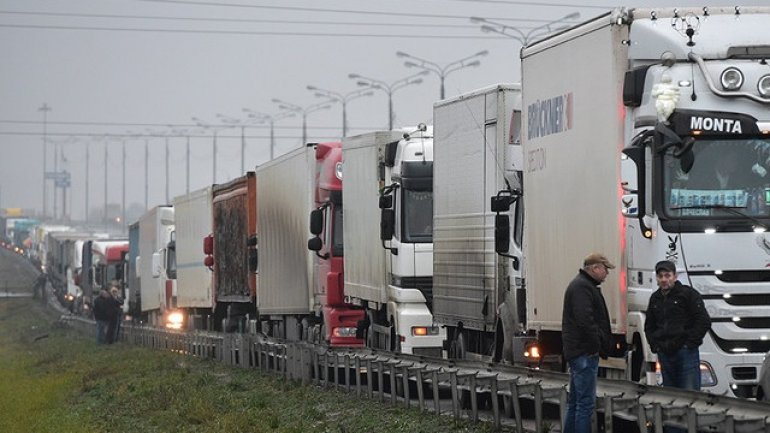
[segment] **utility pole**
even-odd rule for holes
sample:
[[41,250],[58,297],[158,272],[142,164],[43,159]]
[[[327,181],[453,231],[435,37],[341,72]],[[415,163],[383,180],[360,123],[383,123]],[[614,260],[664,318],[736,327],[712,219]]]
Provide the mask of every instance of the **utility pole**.
[[169,138],[167,134],[165,137],[165,197],[165,204],[170,204],[169,189],[169,184],[170,180],[169,175]]
[[47,181],[46,177],[47,169],[47,116],[48,112],[52,111],[52,108],[47,105],[47,103],[45,103],[37,110],[43,112],[43,199],[42,214],[45,218],[47,214]]
[[86,225],[88,225],[89,219],[89,181],[90,175],[89,177],[90,163],[90,143],[86,140],[86,153],[85,157],[86,159],[85,182],[85,218],[84,218]]
[[190,139],[189,132],[186,138],[186,193],[189,194],[190,190]]
[[109,142],[107,138],[105,138],[104,149],[104,204],[103,221],[106,225],[108,217],[108,144]]
[[121,216],[121,223],[125,224],[125,220],[126,208],[125,204],[126,198],[126,142],[125,137],[122,142],[122,193]]
[[148,194],[149,186],[148,188],[149,178],[149,166],[148,162],[149,158],[149,148],[148,143],[149,139],[146,137],[144,141],[145,145],[145,155],[144,162],[145,178],[144,193],[144,197],[145,211],[149,210],[148,209]]

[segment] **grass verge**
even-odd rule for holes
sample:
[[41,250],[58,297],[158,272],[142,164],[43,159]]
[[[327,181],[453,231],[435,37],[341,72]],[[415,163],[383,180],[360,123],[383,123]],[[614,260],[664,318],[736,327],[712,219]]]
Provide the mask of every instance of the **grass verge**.
[[492,432],[490,424],[472,424],[421,413],[417,410],[389,406],[341,392],[303,385],[258,371],[231,368],[209,361],[122,344],[100,346],[59,322],[37,304],[28,299],[0,300],[0,415],[0,432],[54,432],[59,433],[120,432],[332,432],[336,433],[385,432]]

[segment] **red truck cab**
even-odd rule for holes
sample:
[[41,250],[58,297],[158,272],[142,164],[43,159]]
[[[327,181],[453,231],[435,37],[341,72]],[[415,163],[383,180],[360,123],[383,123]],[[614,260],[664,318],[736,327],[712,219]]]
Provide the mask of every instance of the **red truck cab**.
[[342,151],[340,142],[319,143],[316,147],[316,172],[314,188],[314,201],[317,208],[311,212],[311,233],[316,236],[309,241],[309,248],[316,251],[314,292],[316,299],[321,302],[323,313],[323,338],[333,346],[352,347],[364,346],[364,339],[356,336],[358,322],[364,319],[365,314],[364,310],[346,302],[344,294],[343,254],[342,181]]

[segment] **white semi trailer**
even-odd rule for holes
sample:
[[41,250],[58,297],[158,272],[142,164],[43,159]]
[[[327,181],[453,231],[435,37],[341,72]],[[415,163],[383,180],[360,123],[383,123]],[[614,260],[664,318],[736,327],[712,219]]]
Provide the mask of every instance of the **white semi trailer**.
[[[675,261],[680,279],[702,293],[713,324],[700,349],[703,390],[750,397],[756,387],[759,367],[770,346],[770,236],[766,231],[770,223],[770,74],[766,61],[770,54],[770,7],[683,9],[618,9],[529,45],[522,50],[524,185],[524,268],[528,301],[527,328],[537,334],[544,356],[558,358],[561,351],[561,320],[563,292],[588,252],[601,251],[618,266],[603,285],[614,336],[614,352],[604,367],[613,367],[633,380],[655,381],[655,355],[650,352],[643,330],[648,299],[656,288],[654,264],[663,258]],[[722,166],[732,166],[731,176]]]
[[434,149],[433,300],[435,321],[447,328],[446,347],[450,358],[483,357],[498,360],[523,360],[523,324],[525,317],[526,298],[521,276],[522,247],[521,230],[509,232],[507,239],[510,249],[505,255],[495,255],[495,214],[490,208],[490,198],[503,191],[499,198],[511,206],[505,217],[521,225],[522,209],[515,201],[521,188],[522,153],[519,137],[521,114],[521,87],[513,84],[498,84],[434,103]]
[[182,313],[183,327],[191,329],[212,329],[213,325],[210,320],[214,305],[212,285],[212,273],[204,264],[201,249],[203,239],[211,233],[212,219],[212,188],[209,186],[174,198],[173,203],[174,210],[175,230],[173,244],[167,248],[167,258],[175,257],[173,265],[166,265],[167,269],[176,280],[177,291],[175,307]]
[[377,131],[343,139],[343,223],[345,253],[344,260],[344,292],[349,301],[366,309],[367,315],[359,325],[359,336],[366,335],[368,346],[399,352],[436,356],[441,356],[445,330],[434,324],[432,312],[433,295],[432,271],[433,147],[432,128],[422,125],[415,131]]
[[175,295],[175,281],[161,271],[161,261],[158,254],[163,254],[171,238],[174,227],[174,207],[167,206],[157,206],[147,211],[139,220],[139,256],[136,261],[140,283],[140,300],[142,319],[155,326],[166,326],[166,314],[173,305],[172,299]]

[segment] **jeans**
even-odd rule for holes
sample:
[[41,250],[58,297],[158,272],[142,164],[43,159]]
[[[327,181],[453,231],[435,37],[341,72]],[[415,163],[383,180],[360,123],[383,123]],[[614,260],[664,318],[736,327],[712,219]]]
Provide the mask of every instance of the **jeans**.
[[[658,359],[660,363],[663,382],[663,386],[685,389],[696,390],[700,390],[701,386],[700,363],[698,348],[691,348],[683,347],[676,352],[671,354],[658,353]],[[664,426],[664,433],[685,433],[686,429],[668,426]]]
[[562,429],[563,433],[591,433],[591,424],[596,398],[596,387],[599,359],[598,355],[582,355],[568,361],[569,367],[570,379],[568,405],[565,417],[565,424]]
[[96,344],[104,344],[108,343],[107,331],[109,327],[110,322],[106,320],[96,320]]

